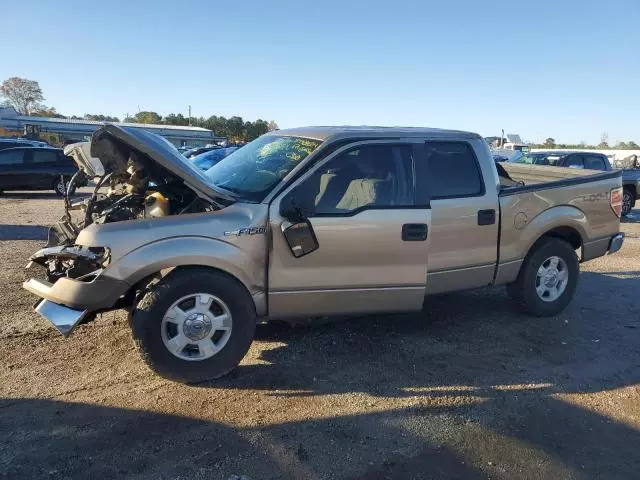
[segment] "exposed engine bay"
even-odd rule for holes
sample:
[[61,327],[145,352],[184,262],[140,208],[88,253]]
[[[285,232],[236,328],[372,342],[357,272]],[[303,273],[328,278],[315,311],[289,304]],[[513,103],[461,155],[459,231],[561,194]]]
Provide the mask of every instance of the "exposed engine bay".
[[[47,279],[52,282],[63,276],[81,279],[99,271],[108,260],[108,249],[93,249],[75,245],[75,241],[80,231],[92,224],[104,224],[131,220],[160,218],[167,216],[210,211],[219,209],[220,205],[200,196],[179,177],[144,153],[112,137],[96,138],[90,143],[78,144],[76,149],[64,150],[75,159],[80,173],[94,179],[95,187],[90,197],[72,202],[67,194],[65,198],[65,212],[62,218],[50,228],[46,247],[33,255],[30,261],[45,267]],[[68,192],[73,191],[74,176],[68,188]],[[87,158],[89,151],[92,158]]]

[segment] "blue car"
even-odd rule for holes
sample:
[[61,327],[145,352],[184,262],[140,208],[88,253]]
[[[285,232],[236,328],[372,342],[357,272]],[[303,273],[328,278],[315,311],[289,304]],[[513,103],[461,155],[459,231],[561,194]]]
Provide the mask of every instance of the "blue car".
[[239,148],[240,147],[230,147],[226,148],[220,148],[203,153],[195,156],[190,159],[196,167],[202,170],[207,170],[217,164],[221,160]]

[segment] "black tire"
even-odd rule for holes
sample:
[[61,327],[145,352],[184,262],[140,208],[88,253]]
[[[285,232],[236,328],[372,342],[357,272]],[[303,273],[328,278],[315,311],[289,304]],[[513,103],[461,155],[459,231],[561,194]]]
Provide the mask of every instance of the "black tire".
[[67,181],[60,178],[56,178],[53,182],[53,189],[58,196],[64,196],[67,186]]
[[[522,266],[516,282],[507,286],[507,294],[520,305],[526,313],[539,317],[556,315],[566,308],[574,296],[578,281],[579,273],[579,263],[574,248],[564,240],[547,236],[536,243],[527,256]],[[568,271],[568,277],[565,289],[555,301],[545,301],[538,294],[536,290],[537,273],[542,264],[548,259],[555,256],[565,261]]]
[[634,206],[635,202],[635,198],[634,194],[631,189],[625,188],[623,191],[623,203],[621,215],[626,216],[631,212]]
[[[164,378],[185,383],[196,383],[221,377],[235,368],[247,352],[254,336],[256,324],[256,315],[253,301],[243,285],[227,274],[210,269],[197,267],[177,268],[148,290],[135,307],[129,319],[134,341],[142,358],[151,369]],[[229,308],[232,318],[231,335],[222,350],[207,359],[196,361],[183,360],[170,352],[163,342],[161,328],[162,320],[165,313],[174,302],[187,295],[196,293],[208,293],[221,299]]]

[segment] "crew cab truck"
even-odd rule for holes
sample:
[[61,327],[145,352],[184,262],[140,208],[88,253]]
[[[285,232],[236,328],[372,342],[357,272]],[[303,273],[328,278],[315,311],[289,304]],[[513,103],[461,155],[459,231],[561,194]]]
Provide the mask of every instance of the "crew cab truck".
[[[619,232],[622,195],[620,172],[563,171],[561,179],[552,176],[553,169],[531,165],[495,164],[485,140],[473,133],[423,128],[318,127],[281,130],[263,135],[203,173],[188,163],[173,146],[148,132],[107,125],[93,135],[90,155],[101,160],[105,173],[88,203],[80,207],[84,220],[76,224],[69,213],[52,230],[48,246],[31,256],[31,263],[44,266],[48,280],[33,278],[23,286],[41,299],[34,308],[65,335],[100,312],[120,307],[129,309],[133,338],[144,360],[159,375],[180,381],[195,382],[222,376],[239,364],[252,342],[257,321],[385,312],[409,312],[429,308],[429,295],[495,285],[507,285],[509,295],[533,316],[556,315],[572,300],[578,283],[579,263],[620,250],[624,236]],[[128,190],[142,192],[139,209],[132,193],[99,199],[98,188],[116,171]],[[147,213],[149,198],[164,198],[170,207],[153,216]],[[136,180],[131,186],[124,170]]]

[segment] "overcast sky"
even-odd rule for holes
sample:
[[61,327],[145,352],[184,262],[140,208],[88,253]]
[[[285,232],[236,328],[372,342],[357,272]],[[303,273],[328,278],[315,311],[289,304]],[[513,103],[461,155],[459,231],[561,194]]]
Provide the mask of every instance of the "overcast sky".
[[640,0],[626,0],[446,1],[223,1],[189,0],[144,2],[113,0],[106,2],[29,0],[3,3],[1,8],[3,51],[0,61],[0,80],[16,75],[39,81],[48,104],[65,115],[99,113],[123,117],[141,110],[186,114],[190,103],[194,116],[238,115],[248,120],[274,120],[282,127],[328,124],[412,125],[471,130],[487,135],[499,135],[501,127],[530,141],[541,141],[550,136],[563,143],[584,141],[598,144],[602,132],[608,132],[611,144],[619,140],[640,142]]

